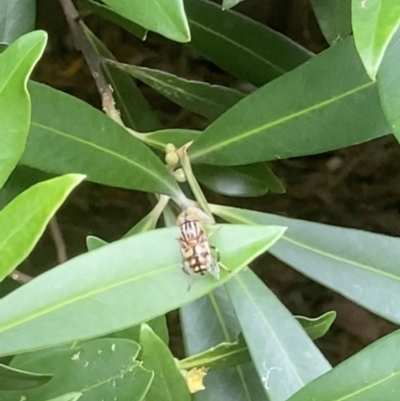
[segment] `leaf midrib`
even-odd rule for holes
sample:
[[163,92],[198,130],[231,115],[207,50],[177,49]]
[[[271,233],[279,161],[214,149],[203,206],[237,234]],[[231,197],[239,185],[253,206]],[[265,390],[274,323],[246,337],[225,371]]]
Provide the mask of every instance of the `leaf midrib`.
[[305,386],[306,383],[303,380],[299,375],[297,369],[293,364],[287,353],[276,332],[275,332],[266,318],[263,312],[258,305],[255,299],[250,292],[238,274],[234,278],[238,283],[249,300],[253,307],[259,315],[275,341],[287,365],[300,385],[299,389]]
[[[339,95],[323,101],[314,105],[307,107],[296,112],[266,123],[259,126],[251,130],[240,133],[230,137],[221,142],[218,142],[208,147],[205,147],[196,152],[195,152],[190,155],[192,161],[207,154],[236,142],[246,139],[263,131],[284,123],[308,113],[329,105],[335,102],[350,96],[375,84],[375,82],[371,81],[357,87],[345,92],[344,92]],[[204,134],[208,132],[214,126],[212,125],[204,131]]]
[[108,154],[129,164],[141,170],[153,178],[163,186],[168,187],[172,194],[177,194],[176,188],[175,188],[167,181],[161,180],[159,176],[157,175],[151,170],[129,158],[113,151],[109,149],[102,147],[92,142],[77,137],[58,130],[52,127],[49,127],[36,122],[31,121],[31,125],[48,131],[54,134],[62,136],[69,139],[69,140],[78,142],[89,147],[91,147],[101,152]]
[[[290,228],[281,236],[280,240],[286,241],[293,244],[310,251],[316,254],[324,256],[340,262],[346,263],[353,266],[375,273],[375,274],[384,276],[395,280],[400,282],[400,277],[394,276],[393,274],[383,271],[372,266],[370,266],[332,254],[332,253],[324,251],[314,248],[294,239],[290,238],[288,234],[286,234],[290,229]],[[230,213],[225,211],[222,213],[231,217],[237,221],[250,225],[258,225],[251,220]],[[266,223],[262,225],[267,225]]]

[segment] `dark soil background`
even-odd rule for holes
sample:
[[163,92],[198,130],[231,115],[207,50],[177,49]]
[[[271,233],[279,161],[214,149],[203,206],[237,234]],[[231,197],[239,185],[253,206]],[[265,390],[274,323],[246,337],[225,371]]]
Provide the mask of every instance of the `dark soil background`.
[[[288,189],[285,195],[269,194],[260,198],[246,199],[233,199],[206,192],[211,201],[335,225],[357,228],[395,236],[400,236],[400,150],[394,138],[389,136],[361,145],[317,156],[273,162],[272,168]],[[331,363],[336,364],[396,327],[359,307],[333,292],[307,279],[271,256],[267,254],[255,263],[254,269],[293,313],[314,317],[334,308],[339,314],[329,334],[316,342]],[[86,183],[77,190],[57,215],[57,220],[69,258],[86,251],[85,236],[92,234],[109,241],[117,239],[143,217],[151,208],[146,194]],[[187,47],[169,41],[155,34],[149,34],[147,42],[142,42],[114,25],[91,16],[85,21],[120,61],[161,69],[191,79],[239,87],[241,84],[207,60],[197,58]],[[34,79],[69,93],[100,108],[100,100],[84,60],[75,49],[62,13],[57,1],[38,0],[38,27],[46,30],[50,36],[47,51],[35,73]],[[235,9],[283,33],[314,52],[322,51],[327,45],[320,32],[308,0],[247,0]],[[207,124],[206,120],[182,109],[143,85],[138,84],[166,127],[203,129]],[[55,230],[47,230],[34,252],[21,268],[26,273],[36,275],[58,264],[55,242]],[[183,355],[177,314],[170,314],[171,347],[177,356]]]

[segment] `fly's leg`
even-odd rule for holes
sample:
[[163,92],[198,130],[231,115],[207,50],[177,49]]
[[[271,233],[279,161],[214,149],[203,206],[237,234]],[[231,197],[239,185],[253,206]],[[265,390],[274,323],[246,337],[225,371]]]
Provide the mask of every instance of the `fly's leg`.
[[[225,266],[220,260],[220,253],[218,249],[214,246],[210,245],[210,247],[214,252],[216,255],[216,262],[218,266],[227,271],[230,272],[230,269]],[[219,272],[219,269],[218,270]]]

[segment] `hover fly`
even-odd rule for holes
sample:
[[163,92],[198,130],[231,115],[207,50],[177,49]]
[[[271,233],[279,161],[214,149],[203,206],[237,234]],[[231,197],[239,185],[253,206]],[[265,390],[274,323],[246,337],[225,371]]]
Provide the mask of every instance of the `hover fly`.
[[[219,265],[219,254],[215,247],[211,246],[209,243],[209,237],[206,232],[203,225],[203,221],[197,212],[193,210],[185,210],[177,217],[177,224],[180,230],[180,237],[179,239],[183,261],[183,271],[190,276],[188,290],[191,287],[193,275],[199,275],[203,276],[208,273],[219,279],[220,270]],[[212,254],[212,250],[217,253],[217,258],[214,258]]]

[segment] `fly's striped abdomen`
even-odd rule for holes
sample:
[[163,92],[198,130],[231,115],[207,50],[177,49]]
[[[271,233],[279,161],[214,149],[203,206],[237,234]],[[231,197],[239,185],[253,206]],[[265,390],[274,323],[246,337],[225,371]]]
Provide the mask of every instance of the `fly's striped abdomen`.
[[198,239],[202,232],[201,228],[198,222],[194,221],[185,221],[181,226],[181,235],[183,240],[188,241],[192,241]]

